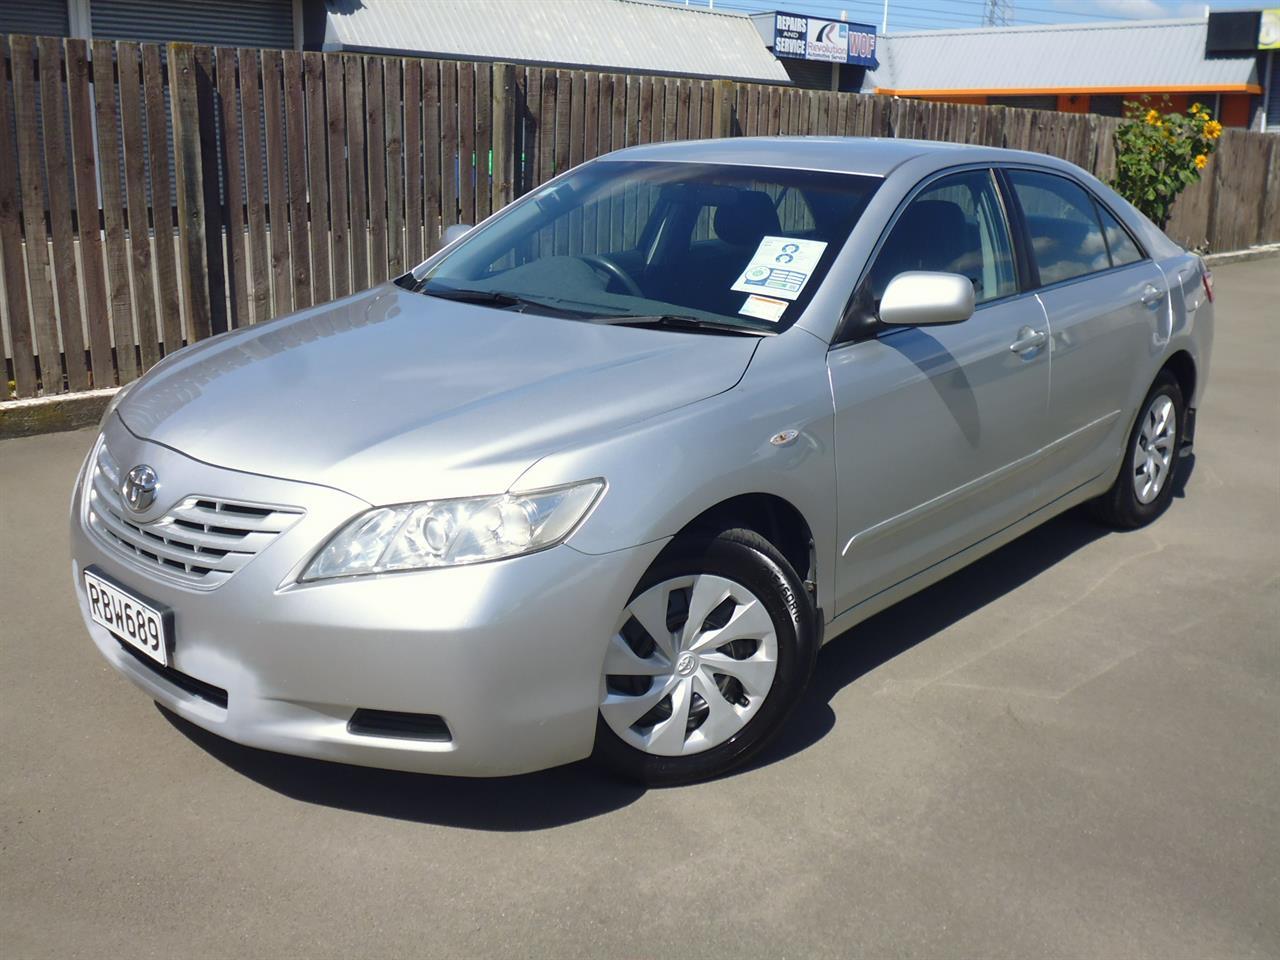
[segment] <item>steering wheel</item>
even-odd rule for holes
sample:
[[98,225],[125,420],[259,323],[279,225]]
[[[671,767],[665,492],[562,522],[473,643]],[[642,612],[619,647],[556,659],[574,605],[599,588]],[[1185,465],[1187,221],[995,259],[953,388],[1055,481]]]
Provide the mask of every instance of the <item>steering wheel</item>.
[[644,293],[627,273],[613,261],[602,255],[589,255],[585,254],[577,256],[580,260],[592,267],[596,268],[622,284],[628,294],[643,299]]

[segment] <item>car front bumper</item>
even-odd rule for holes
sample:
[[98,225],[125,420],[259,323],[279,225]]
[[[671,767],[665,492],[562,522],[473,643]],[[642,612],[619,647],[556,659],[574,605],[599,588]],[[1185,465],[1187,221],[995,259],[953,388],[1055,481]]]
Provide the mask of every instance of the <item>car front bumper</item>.
[[[592,751],[605,647],[630,592],[663,544],[659,542],[595,557],[563,545],[524,557],[452,568],[299,584],[295,577],[317,546],[345,520],[368,507],[363,501],[331,489],[221,470],[133,437],[113,418],[105,439],[118,463],[148,463],[178,491],[301,506],[304,517],[227,580],[212,589],[194,589],[126,554],[87,525],[85,472],[76,487],[71,524],[72,570],[77,598],[91,638],[108,662],[165,707],[206,730],[243,744],[296,755],[383,768],[469,776],[497,776],[531,771],[581,759]],[[90,564],[141,597],[172,608],[175,637],[169,675],[132,653],[90,617],[81,571]],[[357,709],[440,716],[448,727],[448,739],[421,739],[353,732],[348,724]],[[225,691],[225,707],[207,690]]]

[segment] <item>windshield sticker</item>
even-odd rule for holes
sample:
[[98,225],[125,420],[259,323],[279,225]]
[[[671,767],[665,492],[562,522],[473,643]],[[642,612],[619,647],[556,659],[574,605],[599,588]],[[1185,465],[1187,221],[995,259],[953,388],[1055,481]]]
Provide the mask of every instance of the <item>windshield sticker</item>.
[[819,259],[827,246],[826,242],[770,236],[765,236],[743,272],[731,286],[732,290],[748,293],[761,293],[792,300],[797,299],[816,268]]
[[737,313],[775,323],[779,321],[788,305],[787,301],[753,294],[748,296]]

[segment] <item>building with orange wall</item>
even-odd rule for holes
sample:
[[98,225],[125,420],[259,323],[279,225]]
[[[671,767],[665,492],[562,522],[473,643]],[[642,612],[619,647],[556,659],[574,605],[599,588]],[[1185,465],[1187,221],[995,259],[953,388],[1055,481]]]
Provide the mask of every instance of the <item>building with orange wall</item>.
[[943,30],[880,37],[878,68],[865,74],[862,92],[953,102],[1005,105],[1120,116],[1125,102],[1145,99],[1164,110],[1184,111],[1193,101],[1204,104],[1225,126],[1263,128],[1276,56],[1250,49],[1208,53],[1209,20],[1189,19]]

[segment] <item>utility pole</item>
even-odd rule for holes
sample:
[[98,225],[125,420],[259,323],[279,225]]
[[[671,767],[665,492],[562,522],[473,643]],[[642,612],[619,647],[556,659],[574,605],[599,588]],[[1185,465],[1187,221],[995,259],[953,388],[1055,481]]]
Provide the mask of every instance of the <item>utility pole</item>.
[[983,26],[1011,26],[1014,22],[1014,0],[986,0],[984,9],[983,20]]
[[883,16],[881,30],[881,34],[888,34],[889,10],[889,4],[890,0],[884,0],[883,9]]

